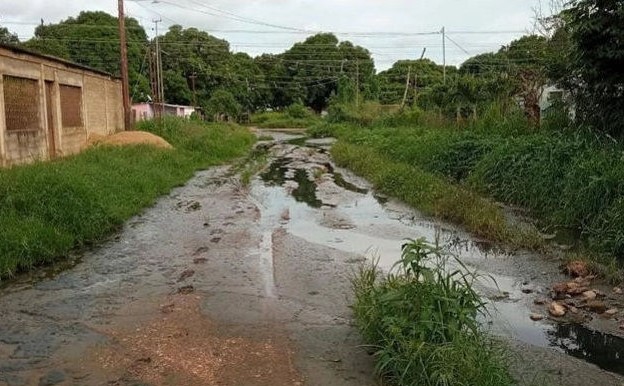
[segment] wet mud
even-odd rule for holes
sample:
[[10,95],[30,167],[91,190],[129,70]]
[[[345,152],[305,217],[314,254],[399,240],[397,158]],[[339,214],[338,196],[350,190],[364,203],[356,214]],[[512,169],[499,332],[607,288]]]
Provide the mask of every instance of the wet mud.
[[530,321],[529,314],[545,311],[533,301],[547,293],[550,283],[562,280],[557,261],[525,252],[506,251],[483,240],[475,239],[458,228],[425,217],[401,203],[376,194],[367,182],[334,165],[327,151],[332,141],[292,141],[293,135],[270,132],[279,143],[269,146],[269,166],[245,188],[226,166],[202,172],[129,222],[119,234],[66,265],[6,283],[0,289],[0,385],[371,385],[375,385],[373,358],[364,349],[348,309],[352,297],[349,281],[359,265],[376,258],[386,270],[398,259],[403,239],[423,237],[449,246],[468,266],[495,279],[479,281],[479,291],[490,300],[491,316],[483,322],[511,346],[515,375],[522,384],[542,384],[541,380],[560,385],[621,385],[623,369],[619,359],[623,344],[613,326],[597,318],[567,325],[557,320]]

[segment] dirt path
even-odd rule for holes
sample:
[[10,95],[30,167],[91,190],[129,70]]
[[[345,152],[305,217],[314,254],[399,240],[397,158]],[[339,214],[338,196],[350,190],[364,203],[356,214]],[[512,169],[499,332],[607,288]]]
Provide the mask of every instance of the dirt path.
[[[511,337],[518,357],[516,375],[527,385],[546,375],[554,385],[620,385],[623,379],[548,346],[550,324],[537,325],[526,317],[533,299],[522,294],[523,282],[537,272],[544,277],[531,283],[537,287],[557,275],[550,265],[529,254],[509,257],[449,226],[431,221],[397,203],[373,195],[366,183],[347,173],[336,173],[325,150],[282,145],[271,148],[275,161],[262,180],[256,179],[250,188],[243,188],[227,168],[216,168],[201,173],[128,224],[118,236],[85,255],[77,266],[40,281],[24,279],[0,289],[0,385],[290,385],[357,386],[375,385],[372,358],[365,351],[350,317],[350,275],[367,256],[378,255],[386,267],[397,258],[402,238],[422,236],[454,241],[465,262],[495,275],[508,297],[495,303],[501,308],[493,329]],[[499,293],[499,289],[483,283],[483,293]],[[278,140],[288,135],[271,133]]]

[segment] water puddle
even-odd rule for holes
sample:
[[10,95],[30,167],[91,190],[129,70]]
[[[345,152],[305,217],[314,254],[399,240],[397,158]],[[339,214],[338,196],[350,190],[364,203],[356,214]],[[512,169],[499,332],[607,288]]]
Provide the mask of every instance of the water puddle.
[[548,331],[548,335],[550,346],[558,348],[570,355],[594,364],[605,370],[624,375],[624,339],[592,330],[581,325],[575,324],[557,324],[553,329]]
[[[300,159],[278,158],[259,179],[253,182],[251,194],[262,205],[264,215],[275,218],[285,211],[289,212],[289,220],[280,222],[286,231],[309,242],[326,246],[342,251],[366,256],[378,260],[381,268],[390,269],[399,257],[404,239],[425,237],[430,242],[437,242],[446,246],[467,265],[485,275],[478,282],[477,287],[489,300],[491,317],[483,322],[490,323],[492,332],[535,346],[552,348],[594,364],[608,371],[624,374],[624,362],[620,359],[624,351],[624,339],[593,331],[580,325],[551,323],[547,321],[535,322],[529,319],[532,308],[532,298],[524,293],[526,280],[514,261],[520,257],[488,241],[475,240],[464,232],[422,217],[398,203],[347,180],[342,170],[334,170],[330,163],[318,159],[308,164],[302,163]],[[328,179],[313,175],[321,168],[342,191],[330,205],[323,202],[327,196],[324,185],[317,185],[315,181]]]

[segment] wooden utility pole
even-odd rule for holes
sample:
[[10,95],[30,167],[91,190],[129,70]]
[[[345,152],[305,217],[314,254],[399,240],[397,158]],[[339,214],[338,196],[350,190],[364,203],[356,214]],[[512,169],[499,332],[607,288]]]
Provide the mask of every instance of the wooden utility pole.
[[124,130],[131,130],[131,109],[130,98],[129,81],[128,62],[128,58],[125,23],[124,5],[123,0],[118,0],[118,18],[120,41],[120,60],[122,83],[122,91],[124,115]]
[[359,108],[360,90],[359,70],[359,59],[356,59],[356,108]]
[[[197,107],[196,87],[196,85],[195,81],[197,77],[197,75],[194,71],[189,77],[191,81],[193,96],[193,107]],[[246,78],[248,91],[249,91],[249,83],[247,79]]]
[[158,27],[158,23],[162,22],[162,19],[154,19],[153,22],[155,25],[155,53],[156,87],[156,91],[155,113],[158,118],[162,117],[164,110],[164,86],[162,70],[162,59],[161,55],[159,38]]
[[441,33],[442,35],[442,40],[443,60],[443,81],[445,85],[446,83],[446,34],[445,27],[442,27]]
[[411,75],[411,64],[408,68],[408,73],[406,79],[406,84],[403,99],[401,104],[401,108],[403,108],[405,106],[407,98],[410,81]]

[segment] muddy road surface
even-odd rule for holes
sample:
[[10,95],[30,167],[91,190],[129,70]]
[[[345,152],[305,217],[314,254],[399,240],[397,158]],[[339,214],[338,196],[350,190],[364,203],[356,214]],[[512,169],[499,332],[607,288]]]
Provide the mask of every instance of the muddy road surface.
[[[366,352],[350,317],[350,278],[360,264],[376,257],[387,270],[399,256],[402,239],[424,237],[446,243],[471,267],[496,279],[497,285],[487,281],[479,283],[479,290],[490,299],[492,316],[483,323],[510,344],[514,373],[521,384],[584,385],[623,385],[620,337],[600,332],[601,323],[565,324],[547,320],[534,322],[529,319],[530,312],[540,312],[534,302],[553,281],[561,279],[555,263],[529,253],[503,251],[456,228],[425,217],[399,203],[375,194],[366,182],[334,166],[326,149],[330,142],[265,143],[270,161],[266,169],[245,188],[230,167],[220,167],[198,173],[192,180],[131,221],[115,237],[83,255],[75,265],[56,267],[4,284],[0,291],[0,385],[276,385],[362,386],[379,384],[373,375],[373,358]],[[293,136],[271,133],[276,140],[290,140]]]

